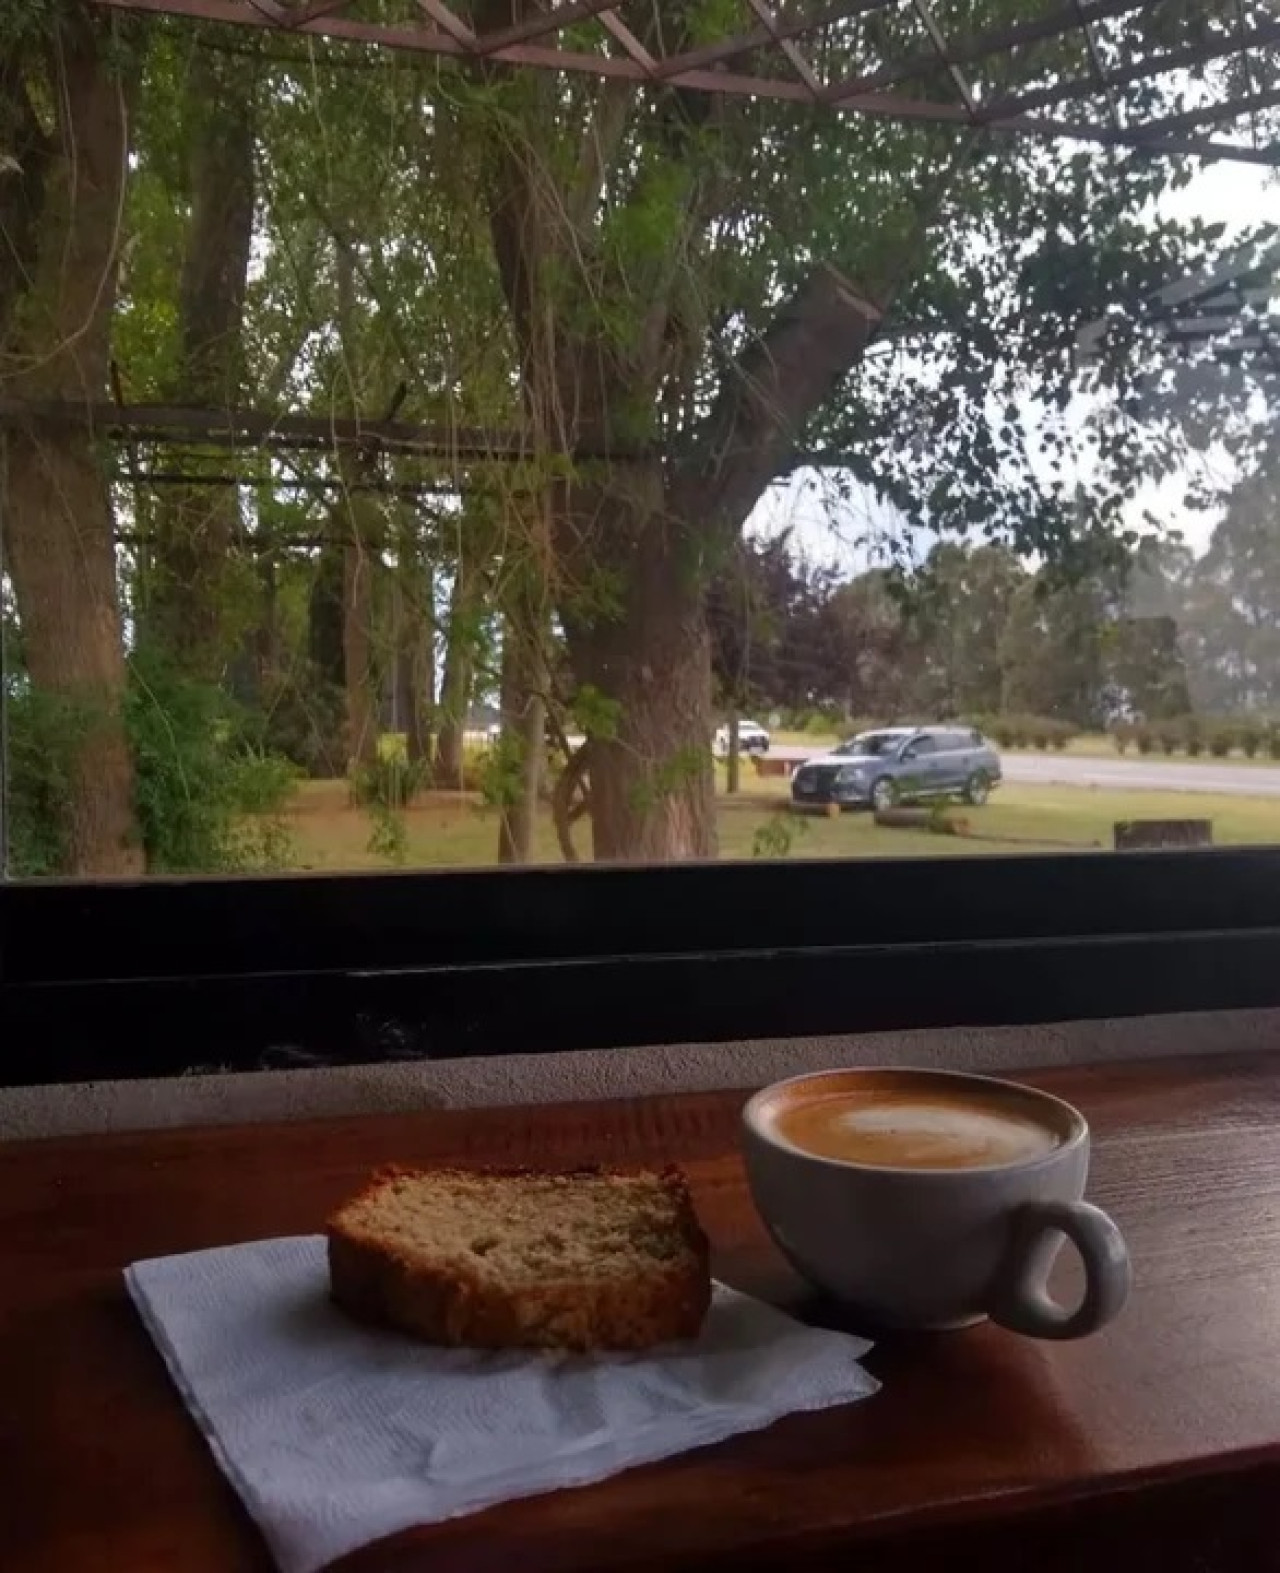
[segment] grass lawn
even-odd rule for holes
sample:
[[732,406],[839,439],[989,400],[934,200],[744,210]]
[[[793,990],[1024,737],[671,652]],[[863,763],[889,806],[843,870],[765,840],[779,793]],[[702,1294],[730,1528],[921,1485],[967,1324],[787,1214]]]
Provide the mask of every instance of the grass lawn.
[[[734,800],[721,795],[719,813],[721,855],[727,859],[767,855],[800,858],[967,856],[1110,847],[1115,820],[1187,816],[1211,818],[1217,844],[1280,844],[1280,799],[1014,784],[1001,788],[986,808],[956,810],[969,821],[973,837],[942,836],[923,831],[882,829],[865,813],[828,817],[790,814],[786,794],[776,779],[762,781],[748,768],[743,775],[744,792]],[[369,848],[374,826],[365,813],[350,806],[345,781],[304,782],[286,816],[296,868],[333,871],[391,867],[390,860]],[[496,862],[498,816],[470,795],[432,793],[405,813],[404,868],[485,866]],[[548,813],[539,824],[535,850],[538,862],[559,863],[560,856]],[[577,826],[579,847],[588,856],[587,826]]]

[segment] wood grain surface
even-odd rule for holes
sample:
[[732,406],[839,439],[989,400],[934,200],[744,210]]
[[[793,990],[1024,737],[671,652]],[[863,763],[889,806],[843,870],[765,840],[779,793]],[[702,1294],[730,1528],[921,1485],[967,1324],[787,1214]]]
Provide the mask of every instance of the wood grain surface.
[[[549,1495],[384,1541],[343,1561],[343,1573],[448,1573],[504,1567],[598,1573],[645,1569],[857,1568],[862,1573],[959,1568],[1105,1569],[1140,1562],[1169,1571],[1280,1570],[1280,1055],[1054,1071],[1024,1077],[1080,1105],[1095,1128],[1093,1197],[1113,1212],[1131,1243],[1137,1286],[1124,1316],[1096,1338],[1069,1345],[1041,1345],[991,1327],[884,1342],[868,1361],[885,1384],[876,1398],[846,1409],[789,1418],[769,1430],[631,1472],[597,1486]],[[0,1146],[0,1567],[7,1573],[267,1573],[266,1549],[188,1418],[126,1296],[120,1272],[132,1260],[272,1235],[310,1232],[379,1162],[441,1160],[535,1164],[676,1160],[687,1166],[721,1279],[833,1326],[840,1314],[804,1289],[770,1246],[750,1205],[736,1145],[742,1091],[599,1104],[405,1115],[81,1138]]]

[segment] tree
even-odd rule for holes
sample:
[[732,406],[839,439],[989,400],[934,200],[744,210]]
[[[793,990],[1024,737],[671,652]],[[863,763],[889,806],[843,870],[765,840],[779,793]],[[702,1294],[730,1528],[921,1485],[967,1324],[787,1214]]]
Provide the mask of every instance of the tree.
[[1187,611],[1192,636],[1199,648],[1197,666],[1215,669],[1229,709],[1280,711],[1280,485],[1277,481],[1276,454],[1273,449],[1257,468],[1234,488],[1195,575],[1193,599]]
[[[593,837],[598,858],[706,856],[715,849],[710,769],[705,746],[711,701],[704,585],[761,493],[815,439],[844,453],[858,476],[932,528],[994,529],[1009,521],[1019,545],[1054,551],[1079,532],[1111,533],[1145,459],[1165,460],[1130,431],[1108,433],[1096,506],[1081,518],[1068,491],[1045,484],[1014,418],[989,413],[1065,396],[1077,378],[1075,338],[1083,317],[1165,277],[1186,238],[1139,214],[1166,174],[1137,162],[971,140],[961,147],[932,128],[896,129],[832,117],[811,120],[800,137],[790,112],[773,105],[716,101],[669,87],[644,95],[625,83],[570,83],[491,71],[483,84],[458,89],[459,128],[486,149],[473,185],[491,226],[527,416],[546,451],[604,446],[611,461],[579,463],[552,485],[557,595],[576,679],[611,701],[610,724],[592,738]],[[918,340],[913,366],[891,355],[863,360],[888,298]],[[856,75],[872,23],[860,18],[830,29],[828,64]],[[667,45],[693,39],[711,20],[706,4],[662,8]],[[527,20],[530,0],[479,0],[470,15],[481,31]],[[1055,452],[1070,450],[1071,433],[1053,429]],[[991,259],[1011,258],[1002,278]]]
[[914,706],[919,651],[910,626],[897,577],[883,569],[871,569],[833,591],[822,610],[831,698],[851,717],[888,721],[908,713]]
[[996,713],[1001,707],[1004,679],[1001,645],[1014,596],[1027,577],[1026,570],[1006,545],[987,545],[971,548],[944,540],[933,548],[910,588],[910,606],[922,659],[914,685],[913,707],[933,716],[946,717]]
[[1043,570],[1015,593],[1001,643],[1004,711],[1064,720],[1086,729],[1104,724],[1104,628],[1108,618],[1097,583],[1087,580],[1062,583]]
[[[177,343],[171,370],[160,391],[165,400],[201,408],[238,407],[247,402],[243,324],[255,211],[256,104],[260,63],[254,55],[229,56],[212,50],[204,30],[197,30],[181,65],[159,49],[151,63],[152,74],[167,70],[175,77],[176,99],[160,100],[179,119],[181,204],[188,212],[177,303]],[[243,632],[235,601],[233,559],[245,544],[238,487],[210,484],[195,471],[202,467],[215,475],[226,469],[224,456],[214,453],[204,465],[188,458],[194,484],[165,487],[156,514],[146,623],[148,632],[184,672],[206,681],[219,679]],[[145,121],[153,138],[171,138],[176,127],[153,112]]]
[[[13,164],[0,183],[0,215],[7,255],[0,277],[0,364],[7,399],[76,403],[107,397],[110,324],[123,239],[119,221],[130,146],[131,35],[77,0],[52,12],[39,8],[29,24],[10,13],[0,34],[0,132]],[[141,871],[142,857],[133,806],[133,773],[123,715],[126,678],[110,499],[89,420],[72,416],[57,425],[30,420],[7,426],[3,436],[3,516],[6,547],[29,678],[41,695],[64,708],[68,779],[65,873],[116,877]]]
[[1112,625],[1104,648],[1108,686],[1125,708],[1149,720],[1168,720],[1187,716],[1192,708],[1185,663],[1180,649],[1178,623],[1171,616],[1124,617]]

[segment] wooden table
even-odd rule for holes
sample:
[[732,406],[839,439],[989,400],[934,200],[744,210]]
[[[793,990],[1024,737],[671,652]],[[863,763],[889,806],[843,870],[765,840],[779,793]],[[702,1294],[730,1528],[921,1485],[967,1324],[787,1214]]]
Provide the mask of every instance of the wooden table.
[[[971,1567],[1102,1571],[1132,1563],[1202,1573],[1280,1569],[1280,1056],[1052,1072],[1027,1077],[1085,1109],[1097,1134],[1094,1193],[1129,1235],[1137,1272],[1136,1292],[1124,1317],[1096,1339],[1054,1347],[988,1328],[882,1345],[871,1359],[885,1389],[862,1405],[786,1420],[772,1429],[580,1490],[550,1495],[393,1539],[345,1561],[344,1573],[573,1570],[835,1568],[874,1573]],[[0,1147],[0,1569],[7,1573],[264,1573],[270,1566],[263,1544],[213,1463],[126,1298],[119,1272],[131,1260],[256,1237],[312,1231],[374,1164],[387,1159],[563,1163],[676,1158],[688,1167],[722,1278],[814,1317],[831,1318],[782,1265],[751,1211],[735,1146],[740,1092],[589,1105],[351,1119],[51,1141]]]

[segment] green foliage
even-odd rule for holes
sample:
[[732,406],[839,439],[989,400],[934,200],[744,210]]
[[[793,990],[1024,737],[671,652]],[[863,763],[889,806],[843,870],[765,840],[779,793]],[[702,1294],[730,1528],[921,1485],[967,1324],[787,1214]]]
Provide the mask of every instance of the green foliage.
[[287,760],[247,745],[242,716],[218,689],[189,681],[153,652],[139,651],[131,661],[126,706],[126,727],[134,759],[137,818],[150,872],[193,873],[279,865],[288,859],[283,827],[245,826],[245,817],[278,815],[293,792],[297,773]]
[[645,773],[633,783],[630,794],[633,807],[640,812],[650,811],[664,799],[677,793],[709,769],[709,760],[704,749],[691,745],[672,752],[667,758],[649,765]]
[[407,860],[408,850],[408,836],[403,813],[386,803],[374,799],[366,804],[371,820],[371,830],[367,845],[370,854],[382,858],[394,866],[403,866]]
[[302,661],[269,698],[259,731],[262,747],[291,761],[303,774],[312,779],[330,779],[341,775],[345,763],[341,742],[345,700],[342,688],[325,680],[312,663]]
[[780,810],[772,815],[754,831],[752,842],[752,858],[785,858],[791,853],[797,840],[807,834],[809,827],[808,819],[787,810]]
[[1006,750],[1033,747],[1042,751],[1052,749],[1063,752],[1080,730],[1070,722],[1042,716],[1012,714],[1008,715],[971,715],[966,718],[968,723],[996,742],[997,746]]
[[353,768],[349,777],[352,800],[356,805],[371,810],[377,809],[394,812],[406,807],[427,782],[428,772],[424,763],[409,760],[405,754],[380,754],[373,762]]
[[504,729],[492,746],[481,755],[476,765],[475,774],[480,793],[486,806],[499,809],[509,809],[519,803],[523,797],[525,778],[525,743],[520,736]]
[[13,877],[54,876],[67,871],[66,827],[71,798],[70,765],[88,719],[80,705],[35,691],[25,682],[11,689],[5,711],[6,770],[7,874]]
[[577,729],[584,735],[605,741],[617,738],[622,706],[619,701],[603,693],[591,684],[583,684],[574,693],[570,706],[570,713]]
[[[288,761],[248,742],[242,717],[216,689],[189,683],[153,655],[139,653],[131,660],[125,707],[126,730],[135,767],[135,807],[148,870],[157,873],[194,873],[284,867],[291,861],[288,829],[279,816],[294,791],[298,772]],[[56,875],[67,871],[66,829],[71,801],[71,762],[87,728],[96,724],[92,707],[36,692],[27,682],[13,683],[7,707],[9,873],[17,877]]]

